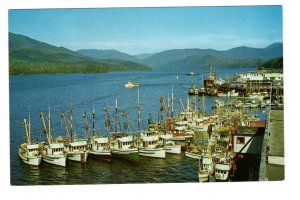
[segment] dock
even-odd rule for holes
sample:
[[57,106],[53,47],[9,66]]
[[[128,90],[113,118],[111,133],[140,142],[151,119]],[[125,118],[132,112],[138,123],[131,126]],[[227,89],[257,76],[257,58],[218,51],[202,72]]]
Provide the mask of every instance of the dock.
[[260,180],[265,181],[263,180],[272,181],[279,181],[284,180],[284,170],[285,166],[284,159],[284,110],[270,110],[270,113],[268,121],[268,127],[266,131],[263,144],[264,148],[263,147],[262,153],[260,169]]

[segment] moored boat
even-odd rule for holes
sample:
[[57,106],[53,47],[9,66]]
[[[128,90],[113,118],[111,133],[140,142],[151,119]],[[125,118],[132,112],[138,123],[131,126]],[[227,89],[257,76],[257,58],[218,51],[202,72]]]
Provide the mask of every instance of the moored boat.
[[133,136],[131,135],[125,136],[127,135],[121,135],[123,136],[113,138],[111,141],[110,146],[112,157],[115,157],[130,161],[135,162],[139,162],[139,153],[138,148],[134,147],[133,138]]
[[228,181],[229,179],[231,169],[231,165],[227,158],[220,158],[220,159],[216,164],[215,162],[214,169],[214,176],[217,182],[218,181]]
[[[73,138],[73,129],[72,121],[73,117],[72,104],[72,100],[71,98],[70,105],[70,130],[69,132],[68,126],[66,122],[65,116],[63,112],[61,113],[61,117],[62,117],[66,128],[67,136],[68,134],[68,139],[65,144],[65,148],[67,153],[67,159],[72,161],[76,161],[82,163],[86,163],[89,152],[89,147],[88,140],[86,139],[76,138],[78,137]],[[80,135],[75,133],[74,135],[77,136],[79,136]]]
[[209,176],[212,174],[213,170],[213,161],[211,157],[202,157],[199,162],[200,162],[200,164],[198,172],[199,182],[207,182],[209,180]]
[[160,140],[163,142],[161,143],[165,145],[166,153],[177,154],[181,154],[181,146],[180,144],[176,144],[172,139],[173,138],[171,134],[161,134],[160,136]]
[[104,136],[103,137],[99,136],[93,136],[91,139],[91,146],[89,154],[89,156],[91,156],[97,159],[99,159],[107,162],[111,162],[111,154],[109,146],[109,138]]
[[163,145],[161,144],[159,144],[159,135],[154,133],[155,132],[147,131],[143,131],[145,132],[141,132],[140,138],[139,151],[139,155],[149,157],[161,158],[165,158],[166,152],[166,151]]
[[82,163],[86,163],[89,152],[88,142],[87,139],[78,139],[71,142],[67,145],[67,158],[72,161],[76,161]]
[[49,106],[48,125],[48,129],[47,129],[44,118],[43,112],[40,112],[40,117],[42,120],[44,128],[43,131],[47,138],[48,142],[48,144],[43,144],[42,147],[42,156],[44,161],[48,163],[65,167],[67,158],[66,153],[64,150],[64,143],[62,142],[54,141],[51,134],[51,127],[50,112],[50,108]]
[[42,156],[39,149],[39,145],[37,144],[33,144],[23,143],[19,149],[19,155],[23,162],[27,164],[36,166],[40,165],[40,164],[42,160]]
[[191,151],[185,151],[185,156],[195,159],[199,159],[197,160],[201,159],[201,155],[202,157],[200,150],[199,152]]
[[62,143],[60,143],[56,142],[58,143],[53,143],[45,145],[42,150],[42,154],[43,160],[44,161],[48,163],[56,165],[65,167],[66,165],[66,157],[67,157],[65,152],[64,151],[64,144]]
[[21,145],[18,152],[19,156],[22,160],[25,163],[30,165],[39,166],[42,160],[42,153],[41,155],[39,144],[32,144],[31,139],[30,119],[30,114],[29,117],[29,121],[28,125],[25,118],[24,121],[24,127],[25,127],[27,143],[25,143],[21,144]]

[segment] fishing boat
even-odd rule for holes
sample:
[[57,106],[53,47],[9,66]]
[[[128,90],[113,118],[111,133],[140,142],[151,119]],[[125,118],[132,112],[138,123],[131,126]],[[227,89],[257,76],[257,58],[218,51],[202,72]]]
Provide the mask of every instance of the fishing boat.
[[28,124],[25,118],[24,121],[24,127],[25,127],[27,143],[25,143],[21,144],[21,145],[18,152],[19,156],[23,161],[25,163],[30,165],[39,166],[42,160],[42,153],[41,155],[39,144],[32,144],[31,139],[30,120],[30,114],[29,117],[29,122]]
[[127,136],[122,134],[123,135],[117,134],[121,136],[114,136],[110,143],[110,147],[112,155],[112,157],[115,157],[130,161],[135,162],[139,162],[139,154],[138,147],[137,149],[134,145],[133,138],[132,134]]
[[[118,131],[119,121],[118,112],[118,108],[117,97],[115,100],[115,132],[113,133],[113,137],[110,142],[110,150],[111,148],[112,157],[116,157],[133,162],[139,162],[139,152],[137,147],[135,147],[134,131],[132,135],[128,135],[122,132]],[[122,115],[124,117],[128,120],[126,112],[123,112]]]
[[42,153],[43,160],[48,163],[56,165],[65,167],[66,165],[67,156],[65,151],[64,150],[64,144],[65,143],[56,141],[52,138],[51,129],[50,109],[50,107],[49,106],[48,123],[48,128],[47,130],[46,124],[44,118],[43,112],[40,112],[40,117],[43,123],[43,131],[46,136],[47,140],[48,140],[48,144],[43,144]]
[[198,89],[194,86],[196,85],[192,84],[188,91],[188,94],[191,95],[198,95]]
[[89,148],[88,141],[87,139],[75,139],[67,145],[67,158],[72,161],[76,161],[82,163],[86,163],[89,152]]
[[87,114],[85,113],[84,112],[83,117],[85,121],[85,126],[86,130],[89,134],[90,137],[88,138],[90,139],[89,144],[90,142],[89,156],[93,157],[93,158],[101,160],[107,162],[111,162],[111,153],[109,147],[109,138],[106,136],[100,136],[95,134],[95,117],[94,106],[92,114],[93,119],[92,132],[90,129],[89,122],[88,124]]
[[199,182],[207,182],[209,179],[209,177],[212,173],[214,168],[213,163],[213,159],[210,157],[201,157],[203,158],[199,159],[200,165],[199,163],[199,168],[198,172]]
[[67,156],[64,150],[64,144],[60,142],[56,142],[48,144],[42,147],[42,153],[43,161],[44,161],[48,163],[56,165],[65,167],[66,165]]
[[190,157],[188,158],[199,159],[197,160],[201,159],[202,153],[201,155],[201,151],[197,148],[192,148],[185,151],[185,156]]
[[89,152],[89,146],[88,141],[87,139],[79,138],[79,134],[76,134],[76,132],[73,136],[73,127],[72,122],[73,116],[72,105],[72,101],[71,99],[70,108],[70,131],[69,131],[64,112],[61,113],[61,116],[64,122],[66,130],[67,136],[68,134],[68,139],[65,144],[65,148],[67,152],[67,159],[78,162],[82,163],[86,163]]
[[160,134],[160,138],[161,144],[164,144],[165,145],[166,153],[177,154],[181,154],[181,146],[180,144],[176,144],[173,140],[172,134]]
[[90,141],[91,145],[91,146],[90,150],[89,155],[97,159],[103,160],[104,161],[111,162],[111,153],[109,143],[109,138],[104,136],[93,136]]
[[224,158],[220,158],[218,162],[214,164],[214,176],[217,182],[218,181],[228,181],[231,169],[231,165],[228,158],[222,157]]
[[166,152],[164,145],[160,144],[159,141],[159,135],[153,132],[149,131],[145,131],[140,133],[140,143],[138,149],[139,147],[139,155],[148,157],[161,158],[165,158]]
[[125,88],[129,88],[138,87],[141,85],[137,82],[128,82],[125,84]]

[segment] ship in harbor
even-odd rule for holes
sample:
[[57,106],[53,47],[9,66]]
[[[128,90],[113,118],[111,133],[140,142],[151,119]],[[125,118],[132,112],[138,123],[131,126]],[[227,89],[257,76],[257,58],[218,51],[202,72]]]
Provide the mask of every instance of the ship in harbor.
[[31,133],[30,114],[29,117],[28,124],[25,118],[24,121],[24,125],[26,133],[26,138],[27,142],[20,145],[20,147],[18,153],[23,162],[30,165],[39,166],[42,160],[42,155],[40,151],[40,147],[38,143],[32,143],[31,138]]
[[52,136],[51,131],[51,125],[50,112],[50,108],[49,106],[48,123],[48,129],[47,129],[45,121],[43,112],[40,112],[40,117],[43,123],[43,131],[47,139],[48,143],[48,144],[43,143],[42,146],[42,153],[43,161],[47,162],[48,163],[60,166],[66,167],[67,155],[67,154],[65,151],[64,144],[63,142],[55,141]]

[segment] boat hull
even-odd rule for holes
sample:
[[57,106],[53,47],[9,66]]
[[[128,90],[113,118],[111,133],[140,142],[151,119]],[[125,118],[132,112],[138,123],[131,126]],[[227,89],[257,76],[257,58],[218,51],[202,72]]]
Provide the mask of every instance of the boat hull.
[[48,163],[56,165],[65,167],[66,165],[67,156],[65,155],[43,155],[42,158],[43,156],[43,161],[47,162]]
[[117,149],[113,149],[112,151],[111,149],[112,157],[114,157],[126,160],[133,162],[139,162],[139,154],[138,149],[120,149],[122,150]]
[[199,154],[191,152],[186,151],[185,154],[185,156],[195,159],[199,159],[198,160],[201,158],[201,154]]
[[181,154],[181,145],[174,145],[170,146],[166,145],[166,153],[177,154]]
[[107,162],[112,162],[111,158],[112,156],[111,157],[111,152],[108,150],[104,151],[100,151],[92,150],[89,152],[89,156],[95,159],[97,159]]
[[166,150],[163,148],[140,148],[139,151],[139,155],[148,157],[159,158],[165,158],[166,154]]
[[86,152],[68,152],[67,158],[72,161],[74,161],[82,163],[86,163],[89,152],[85,151]]
[[23,154],[20,151],[19,153],[19,157],[21,158],[24,163],[35,166],[39,166],[42,160],[42,155],[32,156],[27,156]]
[[201,170],[198,174],[199,180],[199,182],[203,183],[201,182],[207,182],[209,179],[209,174],[206,170],[206,172],[201,172]]

